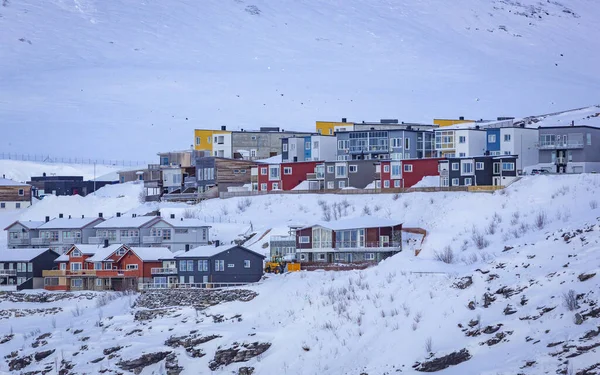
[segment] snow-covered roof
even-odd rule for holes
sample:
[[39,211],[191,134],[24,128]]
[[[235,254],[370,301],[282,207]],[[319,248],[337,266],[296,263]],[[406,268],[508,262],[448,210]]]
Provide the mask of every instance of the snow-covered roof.
[[400,221],[374,217],[370,216],[366,216],[364,217],[360,217],[327,222],[325,221],[318,222],[311,225],[305,227],[300,229],[310,228],[315,226],[319,226],[330,229],[334,230],[357,229],[369,228],[386,227],[390,227],[400,225],[403,223]]
[[55,218],[45,223],[38,227],[40,230],[53,229],[80,229],[85,227],[99,220],[104,220],[96,217],[90,218]]
[[282,162],[282,155],[276,155],[269,158],[259,160],[255,160],[256,163],[265,164],[281,164]]
[[86,259],[86,262],[99,262],[103,261],[108,257],[114,253],[116,251],[124,245],[120,244],[113,244],[115,245],[110,245],[107,247],[98,247],[94,253],[94,255]]
[[[226,245],[221,245],[217,247],[208,245],[196,247],[186,252],[181,253],[175,256],[175,258],[203,257],[211,257],[239,246],[235,245],[228,244]],[[240,246],[240,248],[264,257],[264,255],[258,253],[244,247]]]
[[29,229],[35,229],[39,227],[45,223],[44,221],[15,221],[3,230],[7,230],[16,224],[20,224],[26,228]]
[[92,255],[94,254],[105,246],[103,244],[78,244],[73,246],[75,247],[84,254],[88,255]]
[[57,258],[56,257],[55,262],[68,262],[69,260],[69,256],[66,254],[62,254]]
[[113,217],[95,226],[95,228],[139,228],[150,223],[150,222],[154,220],[158,221],[161,218],[157,216],[142,216],[130,217],[122,216],[120,217]]
[[132,247],[131,250],[143,261],[158,261],[164,259],[173,259],[173,254],[169,248],[163,247]]
[[11,249],[0,251],[0,262],[28,262],[32,260],[43,253],[49,250],[48,248],[40,248],[38,249]]
[[164,221],[174,227],[183,228],[192,228],[207,227],[211,227],[206,222],[198,219],[175,219],[165,218]]
[[19,182],[9,179],[4,178],[0,178],[0,186],[28,186],[27,184]]

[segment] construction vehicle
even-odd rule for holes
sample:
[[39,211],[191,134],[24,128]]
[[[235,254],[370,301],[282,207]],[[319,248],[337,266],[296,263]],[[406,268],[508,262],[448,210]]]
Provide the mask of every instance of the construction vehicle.
[[270,261],[267,261],[265,265],[265,273],[273,273],[278,274],[286,272],[293,272],[300,271],[300,263],[293,261],[288,261],[284,260],[281,256],[273,256]]

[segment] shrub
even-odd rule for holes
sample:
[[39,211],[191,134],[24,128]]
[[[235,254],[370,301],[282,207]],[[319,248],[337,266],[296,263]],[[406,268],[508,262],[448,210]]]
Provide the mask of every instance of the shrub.
[[432,338],[430,337],[428,337],[425,342],[425,349],[427,353],[432,353],[433,351],[433,345]]
[[220,208],[221,215],[223,216],[227,216],[229,213],[228,207],[226,205],[222,205]]
[[82,315],[83,311],[78,304],[77,304],[73,310],[72,309],[72,314],[74,317],[78,317]]
[[138,201],[140,204],[144,204],[145,203],[147,198],[147,194],[146,189],[143,189],[138,195]]
[[400,194],[398,193],[396,193],[392,195],[392,199],[395,201],[396,201],[400,198]]
[[473,229],[472,235],[471,237],[473,242],[478,249],[483,249],[489,246],[489,242],[482,233],[475,229]]
[[405,209],[409,207],[409,203],[408,201],[404,201],[403,204],[403,206]]
[[363,208],[363,216],[367,215],[371,215],[371,210],[369,206],[365,205]]
[[450,246],[446,246],[443,251],[439,252],[436,251],[434,254],[435,259],[439,261],[443,262],[447,264],[451,264],[455,262],[455,255],[453,251]]
[[515,225],[518,223],[520,217],[520,213],[518,212],[514,212],[511,219],[510,224],[514,226]]
[[193,209],[189,208],[188,208],[183,211],[183,218],[188,219],[197,218],[197,211]]
[[546,214],[544,211],[540,211],[536,216],[534,221],[535,227],[541,230],[542,229],[548,224],[548,219]]
[[598,208],[598,202],[595,200],[591,200],[589,203],[591,209],[594,209]]
[[563,294],[563,303],[566,308],[570,311],[573,311],[579,308],[579,306],[577,300],[576,292],[573,290],[569,290],[569,291]]
[[492,220],[488,225],[488,226],[486,229],[486,233],[490,235],[493,235],[497,232],[496,231],[497,224],[495,220]]
[[239,200],[237,204],[237,208],[239,212],[245,212],[247,208],[251,206],[252,202],[250,198],[246,197],[247,198],[241,199]]

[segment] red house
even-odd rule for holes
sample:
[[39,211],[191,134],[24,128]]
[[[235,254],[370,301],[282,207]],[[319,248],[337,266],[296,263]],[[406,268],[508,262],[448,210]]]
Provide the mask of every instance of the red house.
[[409,188],[415,185],[426,176],[439,176],[438,162],[441,158],[427,158],[423,159],[391,160],[381,161],[381,189],[404,188]]
[[101,245],[75,245],[54,261],[59,265],[56,270],[43,271],[45,289],[66,291],[71,290],[116,290],[137,289],[138,283],[151,282],[155,270],[165,270],[163,259],[167,262],[172,262],[173,273],[176,273],[172,252],[167,248],[154,247],[150,248],[131,248],[125,245],[116,244],[105,247]]
[[258,173],[257,187],[259,191],[287,190],[286,191],[292,190],[298,186],[302,182],[307,181],[307,175],[315,173],[315,167],[323,162],[317,161],[306,161],[304,162],[293,162],[274,164],[264,164],[256,166]]

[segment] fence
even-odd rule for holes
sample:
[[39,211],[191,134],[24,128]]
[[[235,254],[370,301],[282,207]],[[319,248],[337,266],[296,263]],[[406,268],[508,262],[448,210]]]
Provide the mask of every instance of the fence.
[[169,284],[165,283],[144,283],[138,284],[138,290],[172,289],[219,289],[229,287],[237,287],[247,285],[251,283],[236,282],[224,283],[210,282],[208,283],[173,283]]
[[400,188],[378,189],[350,189],[328,190],[295,190],[285,191],[281,190],[271,191],[252,191],[230,192],[222,192],[218,195],[221,199],[225,199],[234,197],[253,196],[276,194],[326,194],[349,195],[374,194],[386,194],[420,192],[468,192],[470,187],[464,186],[456,186],[454,187],[434,187],[412,188]]
[[144,166],[149,163],[146,161],[116,160],[90,158],[72,157],[55,157],[48,155],[5,153],[0,153],[0,160],[10,160],[27,161],[45,163],[79,164],[94,165],[94,164],[99,165],[125,167]]

